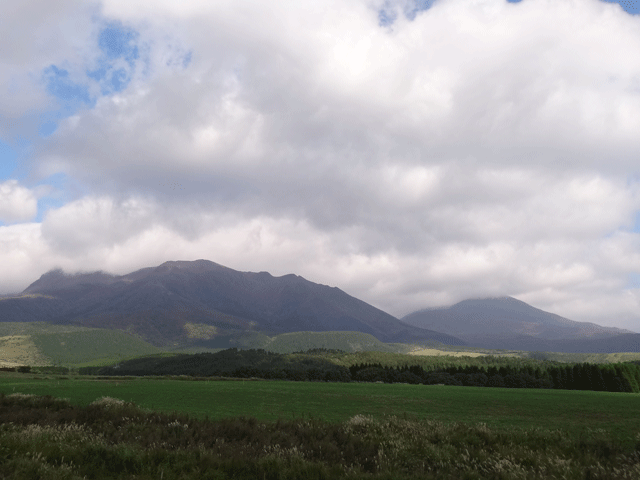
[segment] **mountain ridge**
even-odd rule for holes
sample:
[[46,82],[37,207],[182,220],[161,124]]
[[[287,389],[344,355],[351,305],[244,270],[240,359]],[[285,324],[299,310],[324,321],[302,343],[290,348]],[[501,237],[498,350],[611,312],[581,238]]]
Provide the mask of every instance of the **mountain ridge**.
[[242,345],[245,339],[257,334],[272,335],[296,332],[352,331],[372,335],[380,341],[388,343],[411,343],[440,342],[444,344],[510,350],[573,352],[605,352],[640,351],[640,334],[626,330],[584,322],[577,322],[534,307],[512,297],[497,297],[466,299],[451,306],[423,309],[398,319],[350,295],[338,288],[315,283],[293,273],[276,277],[267,272],[240,272],[208,260],[168,261],[154,267],[147,267],[122,275],[115,275],[101,271],[69,274],[58,268],[45,273],[18,295],[0,298],[0,321],[45,321],[51,323],[124,330],[135,334],[156,346],[197,345],[215,348]]
[[135,333],[155,345],[189,343],[187,323],[207,325],[212,341],[220,346],[237,341],[243,335],[254,333],[276,334],[301,331],[357,331],[370,334],[384,342],[435,341],[453,345],[463,345],[462,341],[452,336],[409,325],[337,288],[314,283],[294,274],[275,277],[267,272],[240,272],[207,260],[169,261],[155,267],[148,267],[123,275],[113,275],[102,272],[66,274],[59,269],[45,273],[22,292],[22,296],[3,300],[0,304],[0,318],[4,321],[44,321],[60,324],[122,329]]
[[402,317],[403,321],[412,325],[435,330],[462,338],[469,346],[480,346],[488,348],[551,351],[566,352],[576,352],[583,347],[589,351],[599,351],[597,341],[608,340],[601,345],[611,352],[624,351],[616,349],[614,339],[618,338],[621,344],[629,345],[636,334],[640,340],[640,335],[635,332],[614,327],[606,327],[588,322],[578,322],[534,307],[512,297],[490,297],[464,300],[451,306],[419,310]]

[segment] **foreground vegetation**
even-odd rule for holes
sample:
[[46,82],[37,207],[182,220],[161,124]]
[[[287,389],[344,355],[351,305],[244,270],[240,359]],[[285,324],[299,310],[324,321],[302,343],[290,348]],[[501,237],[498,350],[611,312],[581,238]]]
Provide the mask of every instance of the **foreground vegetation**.
[[620,443],[601,430],[592,430],[586,435],[572,435],[559,429],[491,427],[483,423],[469,424],[386,416],[382,418],[358,414],[338,423],[306,418],[268,422],[249,417],[215,420],[199,419],[183,414],[149,412],[117,399],[101,398],[84,407],[59,399],[18,394],[0,395],[0,475],[5,478],[22,479],[42,478],[53,479],[109,478],[132,479],[328,479],[512,479],[619,479],[640,477],[640,437],[631,446]]
[[640,403],[634,394],[582,391],[545,390],[390,384],[357,383],[292,382],[288,381],[193,379],[189,377],[160,378],[112,377],[89,377],[1,373],[0,378],[0,392],[45,395],[68,399],[73,405],[86,406],[102,396],[118,398],[150,410],[164,412],[179,411],[197,418],[221,419],[249,415],[263,421],[283,419],[315,418],[334,423],[344,422],[358,414],[371,416],[379,420],[395,415],[422,420],[450,423],[461,422],[471,424],[482,422],[493,428],[527,428],[560,429],[575,438],[588,437],[593,430],[601,431],[614,441],[627,446],[635,445],[635,437],[640,431]]

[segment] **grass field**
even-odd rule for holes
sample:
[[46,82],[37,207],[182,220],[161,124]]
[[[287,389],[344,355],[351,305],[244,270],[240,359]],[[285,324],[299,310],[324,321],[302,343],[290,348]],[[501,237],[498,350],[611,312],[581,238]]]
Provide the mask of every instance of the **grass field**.
[[473,357],[486,356],[489,354],[476,352],[456,351],[446,351],[438,349],[432,348],[424,348],[418,347],[406,352],[410,355],[423,356],[450,356],[459,357],[466,356]]
[[640,398],[634,394],[602,392],[484,388],[393,384],[290,382],[282,381],[198,381],[171,379],[130,378],[49,377],[4,373],[0,377],[0,391],[6,394],[23,393],[68,398],[73,404],[86,405],[103,396],[113,397],[134,403],[145,409],[161,411],[180,411],[202,418],[206,416],[213,419],[243,416],[252,416],[260,420],[274,421],[279,418],[286,419],[312,417],[332,422],[342,422],[358,414],[381,418],[392,415],[446,422],[485,423],[489,426],[501,427],[559,429],[578,436],[587,435],[594,431],[605,432],[616,441],[629,445],[633,444],[640,433]]

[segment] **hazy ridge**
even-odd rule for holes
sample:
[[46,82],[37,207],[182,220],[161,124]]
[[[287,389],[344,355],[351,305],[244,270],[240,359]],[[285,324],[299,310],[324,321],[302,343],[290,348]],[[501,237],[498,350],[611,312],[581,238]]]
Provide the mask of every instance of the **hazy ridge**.
[[511,297],[473,299],[462,301],[450,307],[420,310],[403,317],[401,320],[412,325],[436,330],[461,338],[470,346],[497,349],[511,349],[528,351],[613,353],[618,352],[640,352],[640,334],[626,330],[613,327],[606,327],[587,322],[578,322],[538,309]]

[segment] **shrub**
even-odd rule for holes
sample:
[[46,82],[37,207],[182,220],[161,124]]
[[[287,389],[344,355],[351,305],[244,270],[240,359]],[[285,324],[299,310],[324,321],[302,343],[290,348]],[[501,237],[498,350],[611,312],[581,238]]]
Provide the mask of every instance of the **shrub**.
[[[33,478],[66,479],[95,478],[231,479],[271,478],[276,479],[420,479],[498,478],[502,479],[585,478],[639,478],[640,460],[634,445],[624,448],[603,431],[592,431],[573,437],[564,432],[539,429],[514,429],[490,427],[485,424],[447,424],[435,421],[410,420],[393,416],[377,419],[360,413],[341,424],[305,419],[264,423],[253,418],[230,418],[218,421],[196,420],[185,415],[143,412],[135,405],[104,396],[85,408],[47,397],[14,394],[0,397],[0,477],[20,480]],[[61,407],[57,410],[49,407],[57,401]]]

